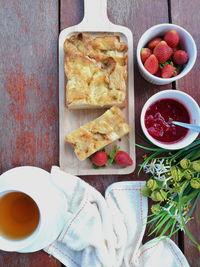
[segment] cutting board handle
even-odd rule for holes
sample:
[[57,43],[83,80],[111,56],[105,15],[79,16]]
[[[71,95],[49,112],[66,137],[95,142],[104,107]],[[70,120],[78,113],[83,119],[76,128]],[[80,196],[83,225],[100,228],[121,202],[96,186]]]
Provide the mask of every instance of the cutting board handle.
[[109,20],[107,14],[107,0],[84,0],[84,17],[80,24],[83,26],[84,25],[89,25],[95,27],[95,26],[99,27],[107,25],[108,26],[112,25],[112,24]]

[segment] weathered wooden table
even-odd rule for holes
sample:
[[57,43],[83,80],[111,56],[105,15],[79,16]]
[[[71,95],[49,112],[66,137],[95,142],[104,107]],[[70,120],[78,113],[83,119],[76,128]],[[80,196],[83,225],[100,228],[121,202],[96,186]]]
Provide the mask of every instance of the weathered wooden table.
[[[27,165],[37,166],[49,170],[53,164],[58,164],[58,154],[59,150],[58,141],[58,37],[60,30],[80,22],[83,18],[84,0],[8,0],[0,0],[0,112],[0,134],[1,138],[0,147],[0,173],[16,166]],[[160,23],[173,23],[185,27],[193,36],[199,49],[200,45],[200,37],[199,32],[200,18],[199,14],[200,8],[200,0],[175,0],[108,0],[108,16],[112,22],[129,27],[133,33],[135,50],[141,34],[151,26]],[[192,71],[178,82],[164,86],[155,86],[146,82],[139,74],[135,58],[134,57],[135,67],[135,94],[136,132],[141,132],[139,120],[140,112],[143,105],[150,96],[159,91],[168,88],[178,89],[188,93],[200,103],[200,60],[198,59]],[[0,251],[0,267],[57,267],[61,265],[57,260],[41,251],[36,253],[28,254],[8,253]],[[129,180],[144,179],[142,175],[138,178],[136,172],[130,175],[123,176],[81,177],[103,193],[106,187],[113,182]],[[191,243],[182,233],[180,233],[173,238],[183,251],[192,267],[200,267],[199,255]],[[192,220],[189,227],[194,236],[198,239],[200,231],[196,220]],[[142,151],[137,149],[137,163],[141,162]],[[136,139],[140,144],[142,140]]]

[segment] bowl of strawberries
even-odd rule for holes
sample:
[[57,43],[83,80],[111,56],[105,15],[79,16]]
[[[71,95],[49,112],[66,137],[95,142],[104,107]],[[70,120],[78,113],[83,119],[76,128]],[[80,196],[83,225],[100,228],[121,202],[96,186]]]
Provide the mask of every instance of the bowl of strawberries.
[[154,84],[161,85],[168,84],[179,79],[187,74],[192,68],[196,60],[197,54],[197,50],[196,45],[193,38],[190,33],[183,28],[177,25],[173,24],[160,24],[152,27],[145,32],[141,37],[138,43],[137,50],[137,60],[140,72],[143,77],[149,82]]

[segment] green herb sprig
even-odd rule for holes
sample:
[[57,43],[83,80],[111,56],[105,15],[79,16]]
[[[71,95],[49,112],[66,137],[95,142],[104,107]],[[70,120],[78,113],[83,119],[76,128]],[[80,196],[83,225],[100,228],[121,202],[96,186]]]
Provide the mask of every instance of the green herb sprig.
[[136,144],[137,147],[148,151],[151,153],[141,164],[139,172],[143,170],[146,173],[150,174],[150,178],[142,189],[142,194],[155,202],[151,207],[152,214],[149,217],[148,224],[150,225],[149,230],[149,235],[155,234],[160,237],[168,233],[167,237],[170,237],[178,231],[183,230],[188,237],[194,244],[200,252],[200,245],[196,239],[192,235],[186,225],[192,218],[193,213],[200,198],[200,138],[195,140],[192,144],[176,152],[154,147],[147,147]]

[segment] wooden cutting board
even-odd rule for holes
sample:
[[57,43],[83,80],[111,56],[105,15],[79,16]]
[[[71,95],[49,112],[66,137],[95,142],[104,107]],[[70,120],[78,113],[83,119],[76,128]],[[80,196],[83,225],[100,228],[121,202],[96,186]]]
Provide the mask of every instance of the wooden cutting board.
[[[134,126],[135,122],[134,115],[134,101],[133,58],[133,41],[132,32],[124,26],[116,25],[109,21],[107,14],[107,0],[84,0],[84,17],[81,23],[65,29],[60,33],[59,40],[59,131],[60,129],[59,138],[59,147],[60,145],[59,160],[61,169],[69,173],[76,175],[98,175],[121,174],[126,174],[131,173],[134,171],[136,163],[135,158],[135,130]],[[108,35],[119,35],[121,40],[128,44],[128,71],[127,94],[127,105],[123,110],[127,123],[130,125],[131,129],[130,133],[119,140],[107,146],[106,151],[112,150],[115,144],[120,145],[120,148],[128,153],[134,161],[134,165],[125,168],[115,165],[105,167],[107,168],[94,169],[89,159],[80,162],[75,155],[72,146],[65,142],[64,138],[68,133],[86,123],[98,117],[104,113],[106,109],[74,110],[69,110],[66,106],[65,93],[66,83],[66,79],[64,71],[64,49],[63,51],[64,41],[72,35],[73,34],[83,32],[88,33],[94,36]]]

